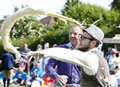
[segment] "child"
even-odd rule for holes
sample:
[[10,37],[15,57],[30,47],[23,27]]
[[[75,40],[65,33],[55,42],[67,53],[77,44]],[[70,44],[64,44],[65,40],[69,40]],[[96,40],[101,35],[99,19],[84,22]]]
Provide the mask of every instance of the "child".
[[18,70],[16,72],[14,78],[13,76],[13,80],[15,83],[19,83],[21,85],[25,85],[26,84],[27,76],[26,72],[24,72],[25,68],[25,66],[22,62],[21,64],[19,64]]
[[27,83],[27,85],[30,85],[34,82],[38,82],[39,85],[42,84],[42,78],[44,77],[45,73],[45,72],[41,66],[41,63],[40,62],[36,62],[32,69],[31,70],[30,75],[30,79]]

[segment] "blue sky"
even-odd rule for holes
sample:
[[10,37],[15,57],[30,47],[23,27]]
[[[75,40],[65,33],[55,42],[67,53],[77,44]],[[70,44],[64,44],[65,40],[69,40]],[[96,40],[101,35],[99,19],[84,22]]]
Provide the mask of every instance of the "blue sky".
[[[9,15],[13,14],[13,9],[15,6],[20,7],[22,3],[23,4],[28,5],[30,7],[41,9],[48,11],[60,13],[61,9],[63,9],[64,5],[66,1],[67,0],[1,0],[0,5],[0,19],[2,19],[4,15]],[[96,4],[97,5],[105,8],[108,9],[111,7],[109,6],[110,4],[113,0],[80,0],[85,3]]]

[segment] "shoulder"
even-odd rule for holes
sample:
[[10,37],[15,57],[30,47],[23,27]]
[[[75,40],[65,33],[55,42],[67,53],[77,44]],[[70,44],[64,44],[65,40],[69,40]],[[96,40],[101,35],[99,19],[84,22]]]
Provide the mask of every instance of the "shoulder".
[[85,54],[92,58],[96,58],[99,59],[98,55],[96,53],[92,52],[88,52]]
[[27,73],[25,72],[23,72],[23,75],[27,75]]
[[4,55],[3,53],[3,57],[13,57],[13,55],[9,53],[5,53]]
[[57,46],[63,48],[67,48],[68,49],[72,47],[71,43],[66,43],[68,44],[64,44]]

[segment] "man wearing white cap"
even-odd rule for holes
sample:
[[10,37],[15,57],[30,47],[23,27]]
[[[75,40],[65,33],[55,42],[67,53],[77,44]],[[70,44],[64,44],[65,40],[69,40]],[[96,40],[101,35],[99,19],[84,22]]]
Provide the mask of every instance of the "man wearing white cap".
[[[95,76],[91,76],[86,73],[88,73],[83,67],[83,73],[82,71],[83,78],[81,82],[81,86],[84,87],[98,87],[98,85],[101,87],[109,87],[102,84],[104,83],[101,83],[101,79],[102,81],[106,79],[108,80],[110,76],[109,77],[110,73],[109,75],[109,69],[107,63],[107,62],[104,58],[102,54],[101,49],[100,51],[98,47],[100,47],[98,46],[102,44],[102,41],[104,37],[104,34],[102,30],[96,26],[95,25],[91,25],[89,28],[85,29],[84,28],[84,32],[81,36],[80,50],[85,51],[91,51],[93,53],[97,54],[99,62],[99,63],[96,62],[94,65],[95,65],[97,69],[98,66],[98,69],[96,77]],[[93,61],[95,60],[92,60],[91,55],[87,56]],[[103,75],[102,75],[100,79],[99,74],[100,76],[102,72]],[[97,81],[96,79],[97,76]],[[98,65],[96,64],[100,64]],[[103,77],[104,75],[104,79]],[[103,71],[100,71],[101,70]]]

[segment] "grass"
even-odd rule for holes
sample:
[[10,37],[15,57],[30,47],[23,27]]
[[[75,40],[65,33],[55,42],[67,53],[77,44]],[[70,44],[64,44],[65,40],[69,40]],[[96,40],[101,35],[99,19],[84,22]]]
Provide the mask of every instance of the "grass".
[[[21,86],[14,84],[10,84],[10,86],[8,87],[27,87],[25,86]],[[0,87],[2,87],[4,86],[0,84]]]

